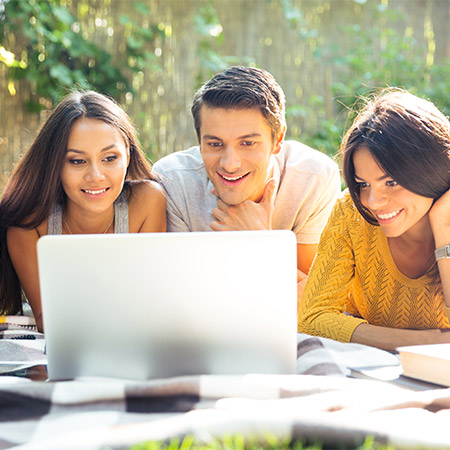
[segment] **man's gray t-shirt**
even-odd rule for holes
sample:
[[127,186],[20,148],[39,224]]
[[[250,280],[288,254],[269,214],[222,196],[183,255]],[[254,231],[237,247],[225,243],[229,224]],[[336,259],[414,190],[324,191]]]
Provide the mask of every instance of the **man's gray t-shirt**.
[[[277,155],[272,156],[275,160],[273,175],[278,184],[272,221],[272,228],[292,230],[296,235],[298,244],[317,244],[323,229],[340,190],[340,179],[337,165],[326,155],[305,145],[295,141],[286,141]],[[217,205],[217,197],[211,193],[213,186],[209,179],[204,167],[199,147],[193,147],[187,150],[173,153],[161,159],[154,165],[153,172],[166,191],[167,197],[167,228],[169,232],[184,231],[211,231],[210,225],[215,219],[211,212]]]

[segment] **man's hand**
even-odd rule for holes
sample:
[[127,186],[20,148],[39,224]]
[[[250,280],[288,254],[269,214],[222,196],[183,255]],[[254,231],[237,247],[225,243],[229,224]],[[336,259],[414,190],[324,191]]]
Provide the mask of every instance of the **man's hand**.
[[[257,230],[268,230],[272,229],[272,217],[274,208],[276,180],[271,178],[266,184],[261,202],[257,203],[247,200],[237,205],[227,205],[220,198],[217,203],[217,208],[212,209],[212,214],[217,220],[210,224],[211,229],[215,231]],[[215,189],[211,192],[216,195]]]

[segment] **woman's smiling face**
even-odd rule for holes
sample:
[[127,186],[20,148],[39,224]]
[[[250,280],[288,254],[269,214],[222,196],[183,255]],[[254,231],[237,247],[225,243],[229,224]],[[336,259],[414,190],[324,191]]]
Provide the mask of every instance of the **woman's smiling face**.
[[68,202],[86,212],[100,213],[110,208],[122,190],[129,162],[129,152],[122,136],[116,128],[100,120],[87,118],[81,118],[74,123],[68,141],[65,160],[62,172],[62,186],[68,198]]
[[359,196],[362,205],[371,212],[378,222],[384,234],[388,237],[398,237],[409,231],[413,231],[416,227],[420,227],[423,222],[428,220],[427,214],[433,203],[433,199],[418,195],[404,188],[384,172],[367,147],[361,147],[353,154],[353,163],[355,171],[355,180],[359,186]]

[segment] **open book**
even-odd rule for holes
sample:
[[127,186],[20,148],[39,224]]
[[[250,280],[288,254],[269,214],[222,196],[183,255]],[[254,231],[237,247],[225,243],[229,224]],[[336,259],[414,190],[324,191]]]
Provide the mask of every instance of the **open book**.
[[425,381],[450,387],[450,344],[432,344],[428,345],[417,345],[400,347],[396,350],[400,353],[403,375]]

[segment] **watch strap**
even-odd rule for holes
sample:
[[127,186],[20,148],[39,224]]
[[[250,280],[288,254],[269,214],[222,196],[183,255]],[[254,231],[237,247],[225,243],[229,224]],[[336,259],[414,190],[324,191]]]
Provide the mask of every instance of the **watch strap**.
[[441,259],[450,259],[450,244],[449,244],[435,250],[436,261],[440,260]]

